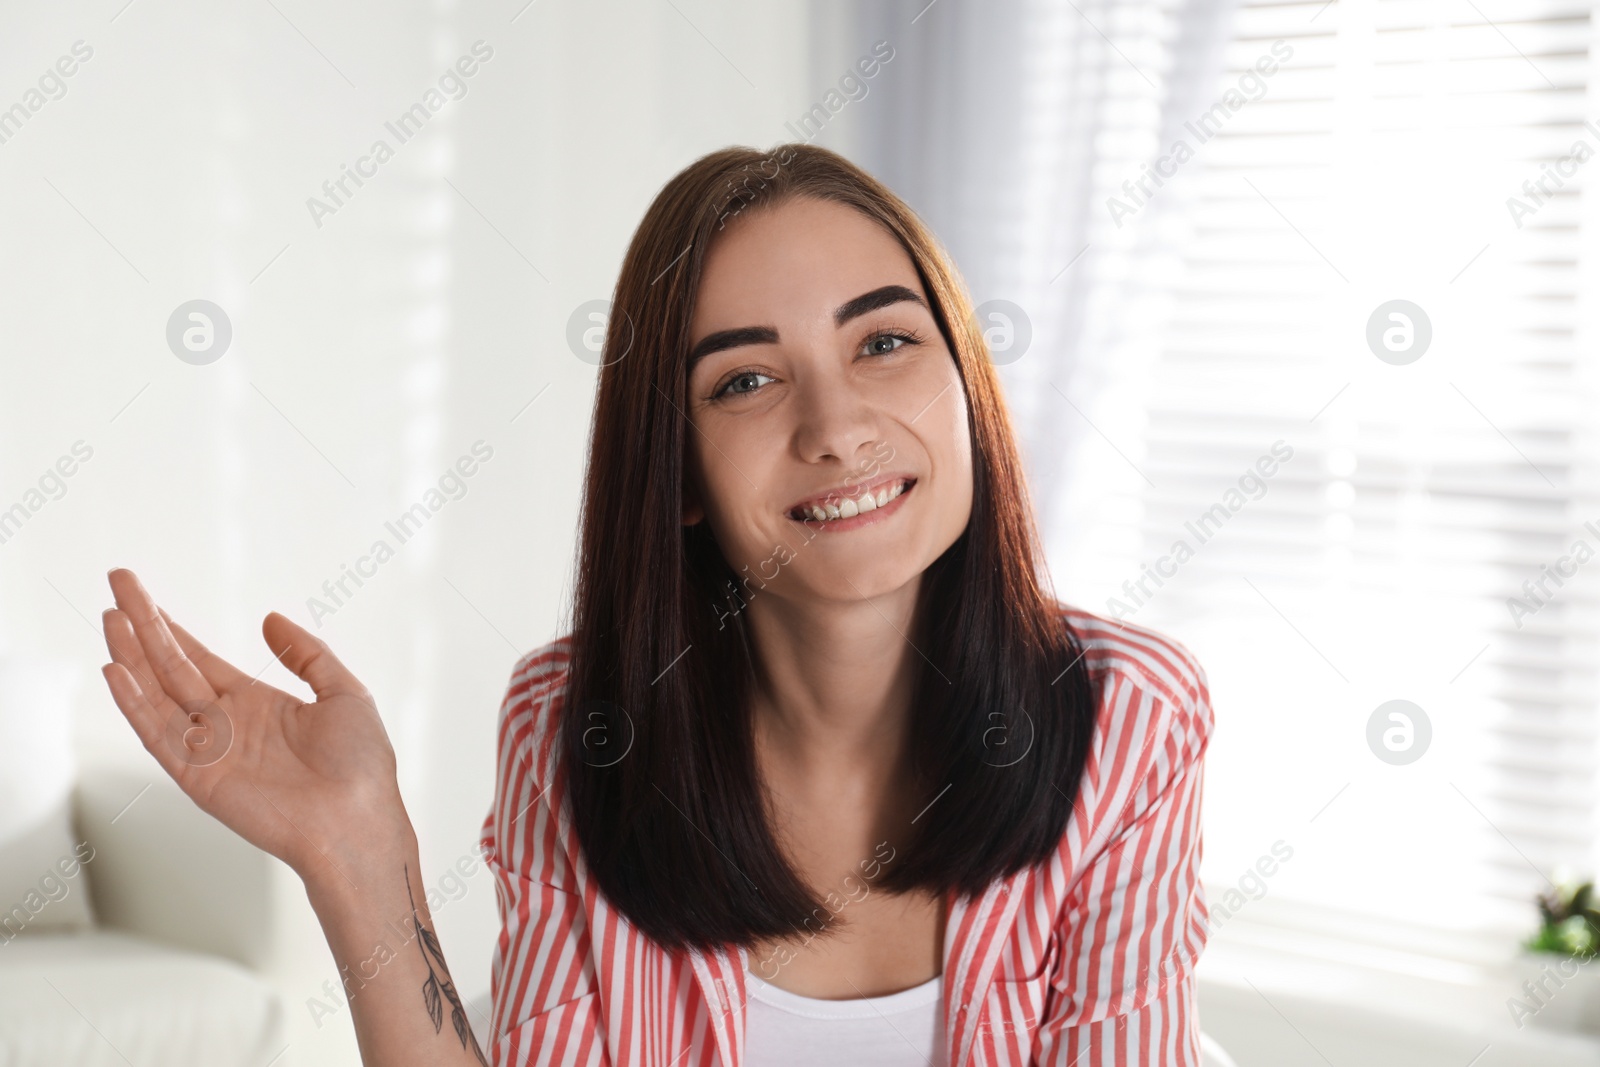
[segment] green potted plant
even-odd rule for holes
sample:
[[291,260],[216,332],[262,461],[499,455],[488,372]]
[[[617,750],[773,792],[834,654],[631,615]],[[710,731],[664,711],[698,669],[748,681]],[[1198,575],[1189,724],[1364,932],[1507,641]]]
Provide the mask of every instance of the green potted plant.
[[1600,953],[1600,899],[1592,880],[1577,881],[1560,870],[1552,881],[1552,888],[1535,896],[1541,923],[1537,931],[1521,943],[1516,967],[1518,986],[1506,1003],[1515,1025],[1530,1025],[1600,1033],[1600,966],[1592,963]]

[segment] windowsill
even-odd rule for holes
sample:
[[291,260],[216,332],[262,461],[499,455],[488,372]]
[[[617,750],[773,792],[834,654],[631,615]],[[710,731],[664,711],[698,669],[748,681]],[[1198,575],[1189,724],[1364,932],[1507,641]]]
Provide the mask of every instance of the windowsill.
[[1374,1048],[1401,1042],[1423,1050],[1437,1049],[1442,1062],[1468,1048],[1462,1063],[1487,1045],[1499,1054],[1524,1053],[1551,1067],[1597,1063],[1600,1035],[1560,1029],[1536,1019],[1518,1027],[1508,1007],[1508,998],[1524,996],[1520,985],[1528,976],[1518,959],[1515,937],[1419,930],[1296,904],[1262,900],[1216,927],[1196,968],[1200,989],[1219,1034],[1233,1027],[1279,1027],[1296,1042],[1371,1042]]

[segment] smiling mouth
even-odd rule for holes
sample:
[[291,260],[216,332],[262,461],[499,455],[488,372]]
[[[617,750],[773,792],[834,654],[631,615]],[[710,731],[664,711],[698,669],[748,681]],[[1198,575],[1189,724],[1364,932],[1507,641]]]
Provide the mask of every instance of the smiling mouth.
[[826,522],[856,517],[886,506],[893,501],[910,492],[917,482],[916,478],[903,478],[896,482],[879,488],[876,492],[860,491],[853,497],[841,493],[794,507],[786,514],[789,518],[798,521]]

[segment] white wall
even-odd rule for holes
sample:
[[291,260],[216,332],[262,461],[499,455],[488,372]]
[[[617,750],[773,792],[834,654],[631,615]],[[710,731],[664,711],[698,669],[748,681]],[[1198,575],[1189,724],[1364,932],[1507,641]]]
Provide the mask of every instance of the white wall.
[[[0,510],[12,506],[80,439],[94,454],[0,549],[0,649],[69,656],[83,667],[78,732],[83,753],[157,771],[116,712],[98,676],[107,568],[130,565],[175,617],[243,668],[291,688],[259,637],[261,616],[277,609],[310,626],[309,598],[388,533],[384,529],[480,438],[494,456],[318,630],[375,692],[393,737],[430,882],[474,844],[492,792],[492,725],[512,662],[563,628],[595,370],[567,348],[567,318],[581,302],[609,296],[628,237],[660,184],[698,154],[732,143],[771,146],[827,86],[813,82],[803,7],[674,0],[670,3],[318,5],[292,0],[222,6],[183,0],[105,0],[86,9],[12,5],[0,19],[0,109],[14,104],[79,39],[94,53],[0,150]],[[304,1002],[335,972],[297,886],[284,877],[280,967],[293,1033],[285,1063],[354,1062],[347,1014],[314,1028]],[[482,872],[435,918],[463,994],[485,990],[496,923],[493,886]],[[177,305],[199,297],[220,304],[233,324],[232,346],[214,363],[191,366],[168,350],[165,325]],[[494,53],[412,141],[402,144],[384,129],[481,38]],[[395,155],[318,226],[305,202],[383,136]]]

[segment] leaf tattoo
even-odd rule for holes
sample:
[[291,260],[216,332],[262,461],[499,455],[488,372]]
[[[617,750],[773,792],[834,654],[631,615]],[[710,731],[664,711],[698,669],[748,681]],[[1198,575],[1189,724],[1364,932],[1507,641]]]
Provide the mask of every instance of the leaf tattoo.
[[423,927],[420,931],[421,940],[424,946],[432,955],[442,968],[446,967],[441,948],[436,937],[430,929]]
[[430,1017],[437,1033],[442,1025],[442,1009],[439,984],[437,978],[431,974],[423,986],[424,1000]]
[[463,1005],[450,977],[440,944],[432,930],[422,925],[416,911],[407,864],[404,868],[408,898],[413,913],[412,920],[418,942],[429,976],[422,986],[424,1003],[436,1032],[441,1032],[443,1023],[443,1002],[448,1001],[451,1006],[451,1021],[463,1047],[472,1050],[481,1065],[489,1067],[478,1044],[472,1034]]

